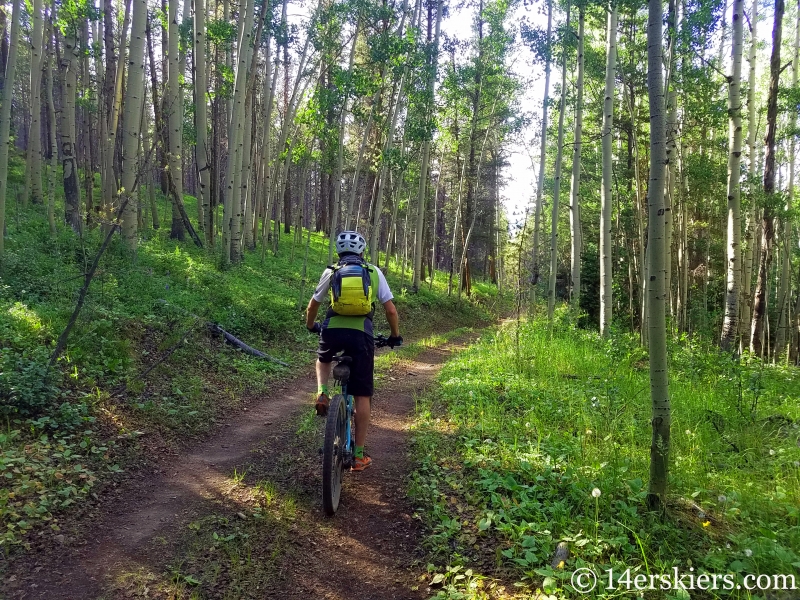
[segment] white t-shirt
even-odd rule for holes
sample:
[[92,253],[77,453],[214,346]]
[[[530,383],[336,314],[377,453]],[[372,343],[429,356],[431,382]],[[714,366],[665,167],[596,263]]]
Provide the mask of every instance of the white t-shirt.
[[[389,287],[384,275],[381,270],[373,265],[369,265],[377,272],[378,281],[377,300],[381,305],[393,299],[393,295]],[[313,299],[322,304],[327,297],[330,287],[330,283],[333,272],[331,269],[326,269],[323,273],[313,296]]]

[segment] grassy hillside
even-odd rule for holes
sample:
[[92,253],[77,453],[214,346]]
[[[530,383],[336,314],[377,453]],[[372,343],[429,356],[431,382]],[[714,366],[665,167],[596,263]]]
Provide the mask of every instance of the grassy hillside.
[[[47,371],[48,358],[73,309],[86,270],[100,244],[100,230],[87,231],[82,240],[60,227],[57,237],[51,239],[42,206],[15,212],[12,207],[0,280],[0,411],[4,425],[0,433],[0,549],[29,540],[28,533],[45,523],[58,530],[57,512],[91,494],[96,483],[132,466],[150,451],[168,448],[210,429],[226,413],[260,397],[269,382],[311,368],[316,340],[305,331],[303,313],[309,297],[327,261],[327,239],[312,233],[309,249],[307,282],[302,281],[304,246],[293,247],[293,234],[282,235],[277,255],[268,252],[263,264],[259,253],[248,253],[244,264],[222,272],[217,254],[168,239],[168,229],[145,231],[135,257],[115,239],[102,260],[66,351],[53,370]],[[393,264],[388,275],[401,318],[401,330],[407,340],[488,320],[502,303],[493,287],[477,284],[472,300],[447,298],[445,276],[438,273],[439,283],[414,295],[403,288],[398,265]],[[207,322],[216,323],[249,344],[289,364],[288,368],[239,353],[208,331]],[[389,331],[382,314],[376,320],[376,330]],[[195,199],[187,198],[189,215]]]
[[[520,324],[509,323],[448,363],[439,375],[440,387],[422,406],[414,443],[419,464],[412,489],[429,532],[426,543],[433,557],[430,569],[441,599],[503,597],[496,587],[505,583],[506,592],[543,589],[549,598],[584,598],[570,587],[570,574],[578,567],[592,568],[600,576],[612,568],[619,578],[629,567],[635,575],[683,572],[728,574],[741,586],[745,574],[800,574],[800,397],[797,370],[722,356],[713,346],[686,339],[671,344],[670,386],[673,408],[669,511],[663,519],[645,508],[651,436],[648,363],[635,338],[618,334],[605,342],[594,333],[573,329],[565,319],[550,333],[545,319]],[[742,591],[691,593],[691,598],[796,598],[796,593],[770,595]],[[570,557],[562,570],[550,566],[558,541],[569,541]],[[602,584],[593,597],[615,597],[626,592],[604,592]],[[646,598],[685,598],[689,595],[654,593]]]

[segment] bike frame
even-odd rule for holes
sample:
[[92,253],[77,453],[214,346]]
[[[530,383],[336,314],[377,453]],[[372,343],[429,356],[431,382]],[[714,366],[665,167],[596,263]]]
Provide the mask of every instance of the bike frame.
[[343,461],[346,468],[352,467],[354,444],[352,426],[352,419],[354,411],[354,397],[347,393],[347,383],[342,383],[342,395],[345,399],[346,416],[345,439],[343,454]]

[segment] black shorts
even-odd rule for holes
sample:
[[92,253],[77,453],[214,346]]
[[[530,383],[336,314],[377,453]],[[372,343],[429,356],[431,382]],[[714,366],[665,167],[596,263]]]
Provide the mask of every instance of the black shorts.
[[374,338],[360,330],[343,328],[326,328],[321,332],[318,354],[320,362],[329,363],[333,361],[333,356],[341,351],[352,358],[349,380],[347,384],[347,392],[354,396],[372,396],[374,388],[373,382],[374,366]]

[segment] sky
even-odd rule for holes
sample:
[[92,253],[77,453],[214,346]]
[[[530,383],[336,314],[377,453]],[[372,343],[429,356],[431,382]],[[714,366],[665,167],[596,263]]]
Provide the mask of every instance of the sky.
[[[522,133],[519,138],[508,145],[508,166],[503,174],[504,182],[501,191],[501,198],[509,221],[512,225],[516,222],[521,224],[525,217],[525,211],[531,207],[536,187],[536,172],[531,165],[531,157],[535,162],[537,171],[539,158],[538,123],[541,117],[541,110],[544,91],[544,68],[540,65],[534,65],[532,54],[523,44],[517,44],[509,59],[509,66],[513,72],[529,80],[520,103],[522,110],[533,112],[536,118]],[[475,12],[475,8],[465,8],[461,10],[454,10],[450,16],[442,22],[442,30],[448,34],[463,39],[469,39]],[[539,14],[535,7],[525,7],[520,4],[508,21],[514,27],[525,17],[534,25],[545,29],[547,22],[546,15]]]

